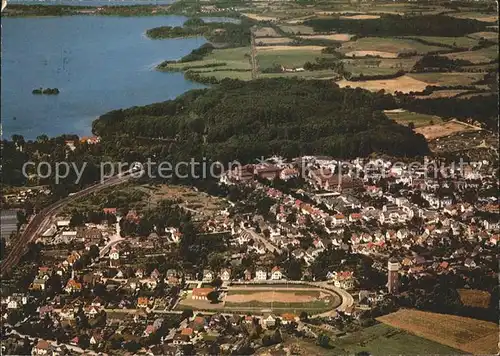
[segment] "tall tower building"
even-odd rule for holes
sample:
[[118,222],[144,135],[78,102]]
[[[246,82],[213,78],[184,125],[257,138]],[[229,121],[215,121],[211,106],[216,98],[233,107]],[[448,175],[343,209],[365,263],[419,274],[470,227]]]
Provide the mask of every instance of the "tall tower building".
[[399,262],[396,258],[392,257],[391,257],[388,262],[388,282],[387,284],[388,290],[390,294],[396,294],[398,293],[399,283],[399,272],[400,266]]

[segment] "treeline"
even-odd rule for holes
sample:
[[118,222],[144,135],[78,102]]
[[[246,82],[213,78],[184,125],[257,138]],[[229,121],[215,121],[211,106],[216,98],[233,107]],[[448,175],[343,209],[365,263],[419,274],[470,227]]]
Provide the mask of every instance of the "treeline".
[[337,18],[333,18],[313,19],[305,21],[305,25],[312,26],[316,32],[333,31],[348,33],[364,36],[372,36],[375,34],[378,36],[434,36],[457,37],[476,32],[484,31],[487,24],[478,20],[466,19],[461,19],[440,15],[405,16],[395,15],[385,15],[377,19],[370,19],[361,21]]
[[213,52],[214,47],[211,43],[207,43],[205,44],[204,44],[198,48],[193,50],[187,55],[182,57],[178,62],[183,63],[193,61],[202,60],[205,56]]
[[357,76],[352,76],[352,74],[350,73],[346,73],[346,79],[352,81],[358,81],[373,80],[392,79],[405,75],[406,72],[404,70],[400,70],[395,73],[388,74],[370,75],[365,75],[361,73]]
[[43,94],[44,95],[56,95],[60,93],[60,92],[58,88],[37,88],[39,89],[34,89],[32,92],[32,94],[39,95]]
[[[37,185],[49,185],[56,199],[65,196],[76,188],[80,188],[99,179],[100,175],[100,165],[102,152],[98,146],[79,142],[78,137],[73,135],[63,135],[53,138],[49,138],[45,135],[40,135],[34,140],[26,140],[20,135],[13,135],[11,140],[2,140],[2,165],[1,176],[2,184],[15,186],[28,184]],[[56,184],[55,173],[56,162],[73,162],[78,171],[82,170],[82,178],[78,181],[75,169],[70,169],[67,177],[61,179]],[[28,165],[23,172],[24,163],[29,162],[49,162],[51,169],[50,176],[47,169],[41,169],[37,172],[36,166]],[[66,141],[71,141],[76,146],[74,150],[67,149]],[[38,173],[44,177],[40,177]]]
[[214,76],[211,76],[203,75],[198,72],[187,70],[184,74],[184,78],[198,83],[210,85],[208,84],[217,84],[221,81]]
[[176,147],[165,154],[193,157],[205,157],[223,162],[228,162],[237,159],[243,162],[251,162],[257,157],[278,154],[288,157],[294,157],[304,154],[323,154],[345,157],[365,156],[373,152],[411,156],[427,154],[428,148],[425,139],[408,128],[398,125],[384,115],[380,110],[397,107],[393,97],[387,94],[370,92],[359,89],[341,89],[330,82],[275,78],[247,82],[225,79],[217,86],[211,89],[190,91],[176,99],[147,106],[109,112],[93,122],[93,131],[109,143],[110,148],[117,146],[116,139],[125,135],[172,138],[176,138]]
[[491,130],[497,130],[499,110],[498,109],[498,98],[497,94],[492,94],[488,96],[475,96],[467,99],[461,98],[447,98],[425,99],[414,99],[409,97],[401,101],[401,106],[405,109],[409,111],[449,118],[468,119],[472,118],[478,121]]
[[[205,36],[210,42],[223,44],[227,47],[241,47],[250,45],[250,28],[254,23],[250,20],[245,18],[241,19],[240,23],[222,22],[204,22],[202,19],[196,18],[185,21],[182,27],[178,26],[174,27],[168,26],[163,26],[150,29],[146,31],[146,35],[150,38],[154,39],[175,38],[193,36]],[[208,47],[206,47],[201,51],[208,51]]]
[[344,63],[335,58],[319,57],[315,59],[315,62],[306,62],[303,67],[305,70],[310,71],[329,69],[336,71],[338,73],[343,73],[344,69]]
[[2,16],[34,16],[32,15],[41,16],[62,16],[73,15],[83,10],[90,10],[95,9],[94,7],[84,6],[55,5],[36,5],[14,4],[9,4],[7,8],[2,12]]
[[464,66],[473,65],[473,63],[469,61],[460,59],[451,59],[446,57],[431,55],[425,55],[420,59],[416,62],[412,69],[413,71],[418,72],[441,71],[455,71]]

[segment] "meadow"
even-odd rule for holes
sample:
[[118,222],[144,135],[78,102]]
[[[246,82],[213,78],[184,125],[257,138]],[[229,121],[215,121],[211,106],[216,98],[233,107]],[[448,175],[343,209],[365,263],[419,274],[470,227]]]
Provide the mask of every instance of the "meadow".
[[[496,354],[498,351],[498,326],[494,323],[459,316],[433,313],[407,309],[402,309],[398,311],[378,318],[377,320],[396,328],[401,329],[416,335],[465,352],[475,354]],[[422,353],[421,348],[418,352]],[[435,349],[432,353],[436,353]]]
[[415,128],[436,124],[443,122],[441,118],[437,116],[423,114],[411,112],[405,110],[401,110],[397,109],[398,110],[384,110],[385,115],[394,120],[398,123],[406,126],[410,123],[413,123]]
[[443,50],[442,47],[424,44],[411,39],[403,38],[373,37],[364,37],[354,41],[346,42],[339,48],[339,52],[343,53],[347,56],[349,56],[378,55],[382,57],[393,58],[397,57],[401,53],[414,52],[418,54],[424,54],[433,51]]
[[446,54],[446,57],[453,59],[458,59],[467,60],[475,64],[480,63],[487,63],[494,60],[498,60],[498,56],[499,46],[497,45],[484,48],[474,51],[468,51]]
[[420,337],[384,324],[378,324],[343,337],[338,337],[330,342],[331,349],[323,351],[325,355],[355,354],[363,351],[368,352],[372,355],[413,355],[417,354],[424,355],[452,355],[463,354],[464,352],[428,339]]

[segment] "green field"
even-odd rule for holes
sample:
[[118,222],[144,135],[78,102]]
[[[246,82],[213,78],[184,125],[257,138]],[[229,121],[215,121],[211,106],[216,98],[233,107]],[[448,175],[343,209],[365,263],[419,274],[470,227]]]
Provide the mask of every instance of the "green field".
[[282,65],[286,67],[302,67],[307,62],[314,62],[317,57],[333,57],[327,54],[322,54],[320,50],[316,49],[312,50],[306,49],[302,46],[297,49],[275,50],[257,50],[257,59],[260,69],[273,67],[275,64]]
[[372,75],[393,74],[401,70],[410,71],[420,57],[416,56],[411,58],[399,58],[395,59],[387,58],[372,58],[350,59],[343,59],[344,68],[356,76],[360,74],[367,75]]
[[461,11],[463,12],[447,14],[450,16],[458,18],[469,19],[473,19],[486,22],[492,22],[498,21],[498,14],[492,13],[485,13],[470,11]]
[[384,324],[378,324],[346,336],[337,338],[331,341],[330,344],[333,348],[328,350],[324,350],[325,355],[354,354],[362,351],[366,351],[373,355],[451,355],[464,354],[464,352],[414,335],[391,327]]
[[416,52],[419,54],[424,54],[431,51],[443,50],[443,47],[428,45],[409,39],[392,38],[382,37],[365,37],[354,41],[350,41],[345,43],[339,48],[339,52],[343,53],[347,53],[355,51],[372,51],[393,53],[397,54],[401,53]]
[[305,311],[316,314],[328,311],[334,309],[336,305],[333,303],[326,303],[322,301],[316,301],[304,303],[268,302],[250,301],[252,302],[238,303],[226,302],[224,306],[224,310],[251,311],[256,311],[269,310],[281,313],[288,312],[296,314],[300,314],[300,312]]
[[312,27],[303,25],[279,25],[280,29],[287,33],[292,34],[299,35],[297,34],[306,35],[314,34],[314,31]]
[[498,41],[499,36],[498,32],[476,32],[478,33],[473,33],[466,36],[475,39],[479,39],[483,38],[489,40]]
[[[279,289],[279,293],[288,293],[298,295],[305,295],[318,298],[320,294],[320,291],[316,290],[300,290],[288,289],[290,290],[283,289]],[[249,295],[254,294],[259,291],[257,291],[254,289],[247,288],[249,289],[231,289],[228,291],[228,295]]]
[[402,125],[407,125],[412,121],[415,127],[429,126],[427,125],[437,124],[442,122],[441,118],[437,116],[423,114],[405,111],[383,111],[389,118],[394,120],[398,123]]
[[498,59],[498,54],[499,48],[498,44],[490,47],[480,49],[475,51],[469,51],[446,54],[446,57],[453,59],[458,59],[467,60],[473,63],[486,63],[496,59]]
[[259,73],[258,78],[273,78],[278,77],[291,78],[314,79],[332,79],[336,77],[336,73],[332,70],[320,70],[316,71],[293,72],[283,73]]
[[[240,47],[238,48],[220,49],[216,49],[202,60],[182,63],[170,63],[167,68],[174,70],[178,70],[182,71],[188,69],[190,67],[201,67],[192,70],[197,71],[204,71],[223,68],[228,70],[235,69],[246,69],[250,70],[251,66],[249,61],[250,49],[249,47]],[[225,66],[222,66],[210,68],[200,68],[205,65],[211,65],[214,64],[221,64]]]
[[219,70],[217,71],[211,71],[197,72],[201,75],[207,77],[214,77],[218,80],[221,80],[226,78],[243,80],[248,81],[246,80],[251,80],[251,71],[247,71],[243,72],[239,71],[234,71],[230,70],[224,71]]
[[432,43],[441,44],[461,48],[471,48],[478,44],[478,39],[467,37],[445,37],[423,36],[406,36],[404,37],[410,39],[415,38],[420,39]]

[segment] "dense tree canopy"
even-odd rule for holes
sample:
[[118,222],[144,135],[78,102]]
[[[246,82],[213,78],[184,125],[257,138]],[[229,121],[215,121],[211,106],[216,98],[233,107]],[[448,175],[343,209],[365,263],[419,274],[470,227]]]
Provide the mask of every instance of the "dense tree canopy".
[[153,39],[174,38],[190,36],[205,36],[210,42],[215,43],[223,44],[230,47],[250,46],[250,28],[253,24],[251,20],[244,18],[239,23],[225,22],[205,22],[201,19],[197,18],[193,18],[188,20],[180,27],[163,26],[150,29],[146,31],[147,36]]
[[141,137],[170,139],[184,152],[197,157],[202,155],[211,159],[227,162],[237,159],[241,161],[252,161],[257,157],[275,154],[291,157],[303,154],[326,154],[342,157],[365,156],[373,152],[412,156],[429,153],[424,137],[388,119],[380,110],[394,107],[395,103],[391,96],[380,93],[375,94],[361,89],[341,89],[329,81],[308,81],[296,79],[262,79],[250,82],[225,80],[218,86],[208,89],[190,91],[176,99],[141,107],[112,111],[102,116],[93,123],[93,131],[110,142],[120,136],[133,134]]
[[468,98],[446,98],[424,99],[414,99],[409,97],[407,101],[403,101],[402,106],[409,111],[439,116],[447,118],[452,118],[467,119],[472,118],[480,122],[486,127],[492,130],[496,130],[498,122],[498,97],[495,93],[490,95],[475,96]]
[[398,15],[385,15],[377,19],[368,19],[363,21],[338,18],[322,18],[305,21],[305,24],[313,27],[315,31],[322,32],[330,31],[334,30],[342,34],[342,32],[365,36],[439,36],[459,37],[470,33],[483,31],[487,24],[478,20],[466,19],[460,19],[443,15],[402,16]]

